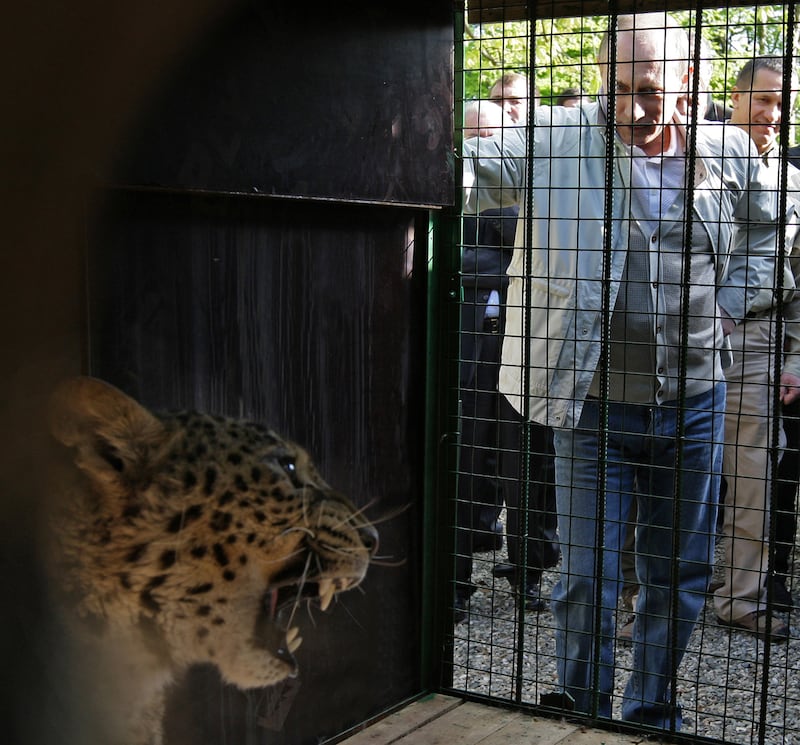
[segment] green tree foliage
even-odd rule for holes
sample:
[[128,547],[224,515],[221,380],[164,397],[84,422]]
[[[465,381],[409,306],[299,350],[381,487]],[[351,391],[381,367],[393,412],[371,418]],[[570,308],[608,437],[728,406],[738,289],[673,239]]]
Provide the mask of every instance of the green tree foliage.
[[525,21],[467,26],[464,47],[464,92],[467,99],[486,98],[492,85],[504,72],[530,72],[530,48],[535,48],[535,85],[545,103],[566,87],[578,87],[587,92],[595,92],[600,84],[595,66],[585,62],[593,59],[603,31],[608,23],[605,17],[574,18],[539,20],[535,22],[531,33],[531,24]]
[[[751,7],[735,7],[704,10],[701,17],[702,38],[707,42],[712,58],[711,89],[718,92],[721,98],[729,94],[739,70],[747,60],[755,56],[771,55],[784,56],[789,48],[788,29],[788,7],[783,5],[767,5]],[[697,16],[684,14],[682,20],[686,26],[694,26]],[[797,36],[792,44],[793,55],[797,54]]]
[[[529,74],[531,69],[531,48],[535,51],[533,70],[534,82],[545,104],[566,87],[578,87],[593,95],[599,87],[599,76],[594,62],[599,41],[608,23],[607,16],[575,18],[539,19],[532,24],[526,21],[466,26],[464,44],[464,96],[468,99],[486,98],[492,84],[505,72],[515,71]],[[704,43],[700,56],[707,60],[711,71],[710,87],[718,99],[727,101],[737,73],[746,60],[756,55],[784,55],[789,47],[788,30],[788,6],[772,5],[703,9],[700,13],[701,38]],[[676,19],[688,29],[697,28],[698,13],[687,11],[675,14]],[[793,53],[797,54],[798,39],[794,38]]]
[[465,25],[464,55],[464,95],[466,99],[476,99],[487,98],[492,84],[505,72],[527,72],[529,65],[529,24],[525,22],[510,22],[505,24]]

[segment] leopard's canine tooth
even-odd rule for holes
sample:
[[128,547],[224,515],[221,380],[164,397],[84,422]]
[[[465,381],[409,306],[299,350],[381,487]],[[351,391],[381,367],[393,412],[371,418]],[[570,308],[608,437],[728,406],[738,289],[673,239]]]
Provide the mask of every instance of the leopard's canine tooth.
[[294,654],[301,645],[303,640],[301,636],[296,636],[289,642],[287,638],[287,649],[290,654]]
[[330,605],[335,593],[335,587],[333,581],[327,578],[319,581],[319,593],[321,609],[325,612]]

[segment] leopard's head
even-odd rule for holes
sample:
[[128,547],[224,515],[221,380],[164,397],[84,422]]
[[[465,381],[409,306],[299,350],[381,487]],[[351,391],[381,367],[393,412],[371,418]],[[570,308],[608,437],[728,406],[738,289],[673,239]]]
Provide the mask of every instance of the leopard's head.
[[301,600],[312,599],[325,611],[337,593],[356,587],[363,579],[377,546],[377,531],[350,500],[330,487],[317,471],[307,452],[261,424],[196,413],[157,416],[112,386],[93,378],[78,378],[63,383],[53,399],[52,430],[58,441],[73,449],[78,478],[64,501],[56,522],[63,582],[80,614],[98,624],[116,627],[127,624],[147,631],[172,667],[207,661],[217,665],[228,681],[245,688],[271,684],[295,673],[293,653],[300,641],[291,617]]

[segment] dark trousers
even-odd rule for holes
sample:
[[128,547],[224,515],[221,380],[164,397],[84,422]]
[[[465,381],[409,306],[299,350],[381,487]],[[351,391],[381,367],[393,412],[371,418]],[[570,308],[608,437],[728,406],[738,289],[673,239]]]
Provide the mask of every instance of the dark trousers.
[[[559,558],[555,498],[554,453],[550,428],[534,423],[527,424],[529,442],[525,448],[526,427],[522,418],[499,393],[496,400],[495,419],[497,423],[498,460],[496,473],[501,495],[507,506],[507,521],[506,532],[509,562],[518,567],[524,566],[524,585],[538,582],[544,569],[555,566]],[[459,522],[456,545],[456,569],[457,593],[467,596],[471,590],[469,583],[472,569],[471,531],[463,529],[464,522]],[[465,484],[475,483],[465,472],[469,465],[462,460],[459,469],[459,520],[465,520],[481,510],[492,506],[488,497],[482,502],[475,502]],[[493,506],[499,512],[500,502]],[[487,491],[483,494],[498,493]]]
[[778,467],[775,489],[775,541],[774,569],[777,577],[785,582],[790,575],[796,528],[796,498],[800,476],[800,401],[795,401],[791,404],[783,407],[783,424],[786,437],[786,447]]
[[[491,532],[502,508],[503,498],[499,480],[500,416],[499,406],[501,397],[497,391],[501,339],[498,321],[487,320],[480,332],[472,335],[467,346],[470,351],[461,362],[463,368],[460,393],[461,407],[459,459],[456,548],[457,558],[456,579],[462,583],[468,583],[471,575],[473,544]],[[467,595],[469,590],[461,587],[460,594]]]
[[524,565],[525,585],[538,582],[544,569],[553,567],[558,563],[560,552],[558,546],[553,437],[552,431],[549,427],[533,422],[527,423],[528,441],[526,454],[524,439],[527,425],[503,396],[501,407],[501,481],[507,507],[507,523],[506,530],[509,562],[518,568]]

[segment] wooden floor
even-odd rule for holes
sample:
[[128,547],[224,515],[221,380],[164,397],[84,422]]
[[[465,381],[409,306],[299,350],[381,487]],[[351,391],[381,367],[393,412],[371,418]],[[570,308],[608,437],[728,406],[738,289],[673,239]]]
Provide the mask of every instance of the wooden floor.
[[492,707],[447,696],[435,694],[413,703],[342,741],[348,745],[437,745],[629,745],[641,743],[645,738],[641,735],[621,734],[589,729],[584,726],[553,719],[536,717],[522,712]]

